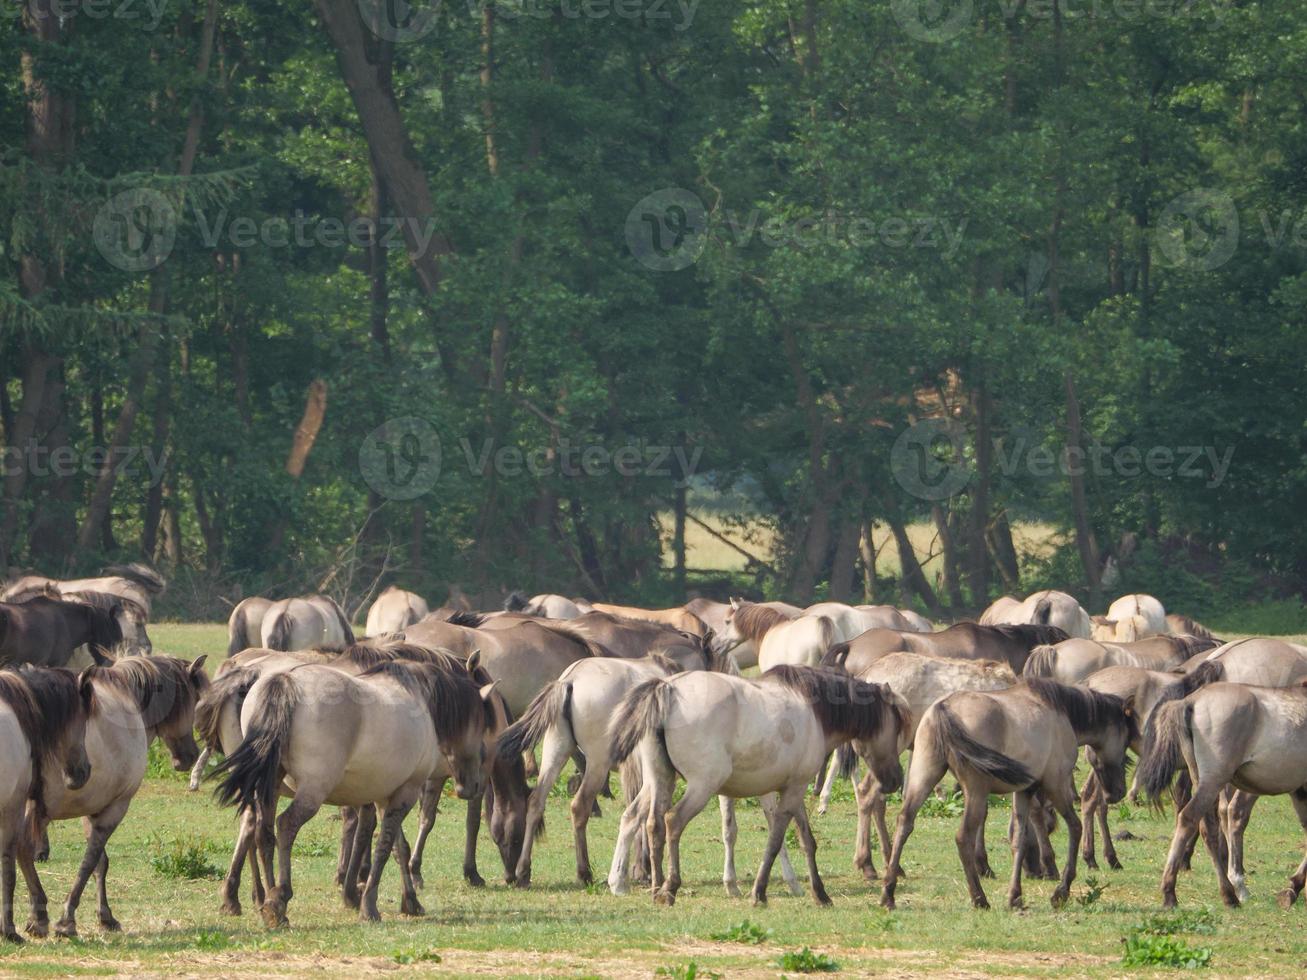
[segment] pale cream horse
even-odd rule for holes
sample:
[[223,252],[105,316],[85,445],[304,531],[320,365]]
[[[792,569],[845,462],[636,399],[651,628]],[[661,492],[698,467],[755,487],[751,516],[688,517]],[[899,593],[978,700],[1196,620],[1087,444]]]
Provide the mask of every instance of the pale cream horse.
[[377,598],[370,607],[366,618],[365,636],[374,637],[401,631],[426,617],[430,611],[426,600],[415,593],[390,585]]
[[791,620],[782,612],[761,605],[732,599],[732,609],[727,615],[723,635],[726,649],[733,650],[735,646],[745,641],[753,642],[758,650],[758,666],[764,672],[781,664],[811,666],[817,666],[830,648],[836,643],[837,627],[830,617],[804,615]]
[[1092,638],[1112,642],[1129,642],[1170,632],[1164,607],[1155,597],[1145,594],[1129,594],[1119,598],[1111,604],[1105,617],[1094,617]]

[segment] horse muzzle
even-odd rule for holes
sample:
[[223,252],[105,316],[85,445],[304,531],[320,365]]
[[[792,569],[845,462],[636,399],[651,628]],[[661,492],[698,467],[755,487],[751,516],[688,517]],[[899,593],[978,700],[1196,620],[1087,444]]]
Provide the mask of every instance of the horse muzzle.
[[64,772],[64,784],[67,789],[75,791],[84,787],[89,780],[91,773],[91,767],[89,763],[84,763],[79,765],[67,768]]

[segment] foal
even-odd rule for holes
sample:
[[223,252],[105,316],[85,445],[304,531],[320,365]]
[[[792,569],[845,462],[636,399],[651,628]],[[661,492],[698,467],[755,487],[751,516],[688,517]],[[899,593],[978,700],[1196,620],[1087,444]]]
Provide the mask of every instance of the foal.
[[904,846],[913,829],[916,814],[947,770],[961,782],[965,798],[963,821],[955,838],[974,907],[989,908],[979,877],[974,842],[988,810],[988,793],[1014,794],[1013,870],[1009,892],[1010,907],[1022,908],[1021,876],[1032,800],[1037,791],[1062,815],[1068,827],[1069,849],[1061,880],[1051,900],[1059,908],[1069,896],[1081,833],[1073,776],[1080,744],[1090,745],[1089,760],[1111,803],[1125,796],[1124,762],[1126,749],[1137,733],[1131,705],[1116,697],[1043,680],[1031,680],[1003,691],[956,693],[935,703],[925,714],[917,730],[907,786],[882,893],[882,906],[893,909]]
[[[805,849],[813,896],[819,904],[830,904],[816,864],[816,845],[804,807],[805,790],[828,754],[850,740],[888,791],[897,790],[903,778],[898,754],[909,729],[909,716],[885,686],[869,684],[839,671],[781,664],[754,681],[718,673],[697,672],[643,682],[624,699],[612,723],[612,758],[620,763],[638,749],[643,787],[624,812],[609,883],[615,891],[624,879],[626,856],[646,799],[651,873],[655,901],[671,906],[681,883],[679,843],[684,829],[714,794],[738,798],[778,793],[779,800],[753,890],[754,904],[765,904],[768,877],[792,819]],[[685,793],[678,804],[670,805],[677,773],[685,778]],[[670,851],[670,874],[662,879],[662,852],[665,841]]]

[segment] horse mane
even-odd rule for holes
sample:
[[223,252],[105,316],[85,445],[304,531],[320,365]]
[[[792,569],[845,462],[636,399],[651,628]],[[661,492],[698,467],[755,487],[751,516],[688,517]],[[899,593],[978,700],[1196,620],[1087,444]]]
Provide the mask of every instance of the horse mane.
[[359,668],[365,672],[380,664],[396,661],[404,661],[429,664],[452,670],[461,663],[450,654],[433,648],[400,641],[377,645],[369,643],[356,643],[339,652],[331,663],[352,665]]
[[530,606],[530,599],[525,593],[520,590],[513,590],[505,600],[502,609],[507,612],[521,612],[526,613]]
[[1195,635],[1170,635],[1162,634],[1183,658],[1187,660],[1201,653],[1215,649],[1222,644],[1212,636],[1202,637]]
[[825,734],[841,736],[851,740],[867,739],[875,736],[885,720],[886,712],[891,712],[901,734],[910,723],[906,711],[891,695],[887,686],[859,679],[841,670],[782,664],[769,669],[760,679],[781,684],[803,697],[816,716]]
[[195,710],[195,726],[207,746],[217,749],[221,748],[221,733],[220,729],[221,709],[228,700],[235,696],[241,703],[261,674],[255,667],[236,666],[220,672],[209,684],[197,703]]
[[89,676],[106,684],[132,698],[140,711],[146,729],[174,724],[196,708],[199,696],[191,681],[190,663],[176,658],[160,656],[156,657],[132,656],[119,659],[110,666],[90,668]]
[[144,606],[136,600],[111,593],[96,591],[77,591],[56,594],[65,601],[80,603],[105,613],[112,613],[117,606],[131,613],[137,618],[144,619],[147,615]]
[[1207,660],[1202,662],[1186,674],[1180,675],[1176,681],[1161,690],[1154,704],[1152,718],[1159,706],[1168,702],[1184,699],[1201,688],[1224,679],[1224,665],[1218,660]]
[[1124,714],[1125,702],[1118,696],[1078,686],[1065,685],[1043,678],[1028,678],[1025,683],[1030,691],[1048,706],[1061,712],[1068,720],[1077,733],[1097,731],[1110,724],[1124,721],[1132,728],[1131,735],[1132,740],[1138,734],[1133,728],[1133,718]]
[[104,574],[128,579],[153,594],[163,593],[168,583],[157,571],[139,562],[131,563],[111,565],[104,569]]
[[6,596],[2,601],[12,604],[19,604],[26,603],[34,599],[44,599],[54,602],[62,601],[63,597],[53,583],[46,582],[41,584],[27,586]]
[[541,619],[528,624],[548,631],[583,647],[586,656],[595,657],[614,657],[612,651],[591,637],[584,624],[578,624],[575,620],[569,621],[556,621]]
[[736,631],[742,636],[755,642],[760,641],[765,634],[779,624],[790,621],[790,617],[779,611],[765,605],[754,603],[743,603],[734,609],[733,620]]
[[406,690],[423,698],[429,710],[437,738],[443,742],[453,741],[464,735],[475,716],[474,712],[480,707],[485,727],[493,730],[495,723],[493,706],[481,697],[480,686],[466,671],[452,671],[438,664],[388,659],[361,673],[360,678],[383,676],[393,679]]
[[646,655],[648,660],[663,670],[664,674],[671,675],[682,672],[682,668],[674,661],[670,658],[659,652],[651,652]]
[[479,613],[464,611],[455,611],[445,617],[444,621],[452,625],[475,629],[480,628],[485,624],[485,616]]
[[1040,645],[1052,645],[1071,638],[1069,634],[1060,627],[1044,624],[1004,624],[992,626],[980,626],[979,628],[994,631],[1008,639],[1018,641],[1029,647]]
[[37,820],[43,822],[46,811],[44,792],[43,763],[53,757],[61,744],[65,730],[84,712],[77,674],[65,668],[43,668],[26,666],[18,670],[0,670],[0,700],[7,704],[13,712],[29,746],[33,778],[27,796],[34,801]]

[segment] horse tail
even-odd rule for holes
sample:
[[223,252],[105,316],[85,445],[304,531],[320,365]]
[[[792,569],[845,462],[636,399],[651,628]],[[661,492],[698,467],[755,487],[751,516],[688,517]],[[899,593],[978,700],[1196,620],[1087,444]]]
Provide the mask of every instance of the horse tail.
[[1050,644],[1042,644],[1034,647],[1022,671],[1023,675],[1029,677],[1054,678],[1057,664],[1057,646]]
[[656,678],[642,683],[629,692],[617,709],[609,730],[612,747],[612,758],[615,763],[620,763],[627,759],[646,735],[661,731],[670,707],[671,688],[664,680]]
[[295,708],[300,697],[290,672],[271,675],[267,678],[262,700],[251,719],[240,746],[217,767],[215,774],[224,777],[214,794],[222,805],[237,804],[241,810],[260,805],[269,813],[274,806],[282,780],[281,761],[284,744],[289,735]]
[[1052,601],[1050,597],[1045,595],[1037,601],[1032,618],[1032,624],[1037,625],[1051,625]]
[[342,633],[344,645],[347,647],[352,646],[356,643],[356,638],[348,618],[339,604],[328,596],[324,596],[324,598],[333,611],[335,618]]
[[224,708],[230,704],[238,713],[246,696],[259,676],[258,670],[248,667],[237,667],[226,670],[214,679],[198,702],[195,709],[195,727],[205,744],[211,748],[221,750],[221,721]]
[[528,609],[530,602],[528,597],[521,590],[514,590],[506,599],[503,605],[504,612],[522,612]]
[[1224,679],[1224,666],[1219,661],[1205,660],[1187,674],[1180,676],[1178,680],[1164,688],[1159,694],[1154,706],[1154,711],[1164,703],[1182,700],[1201,688]]
[[238,605],[229,622],[229,643],[226,655],[230,658],[241,652],[247,645],[247,612],[243,605]]
[[1155,707],[1147,724],[1144,743],[1137,772],[1137,781],[1149,802],[1157,807],[1161,795],[1171,784],[1176,771],[1189,753],[1192,706],[1186,701],[1172,701]]
[[268,649],[285,652],[290,650],[293,637],[293,623],[288,611],[283,609],[275,615],[267,634],[265,645]]
[[501,733],[498,740],[498,752],[501,759],[511,759],[533,749],[545,736],[550,729],[563,723],[567,725],[570,737],[572,686],[571,682],[558,680],[550,683],[534,698],[521,717]]
[[821,659],[821,666],[826,667],[845,668],[845,664],[850,651],[850,642],[841,642],[830,647]]
[[944,702],[935,705],[939,735],[951,764],[961,762],[1000,783],[1016,786],[1029,786],[1035,778],[1026,767],[1017,760],[979,742],[965,728]]
[[112,575],[128,579],[152,594],[160,594],[165,590],[167,583],[157,571],[139,562],[111,565],[104,569],[105,574]]

